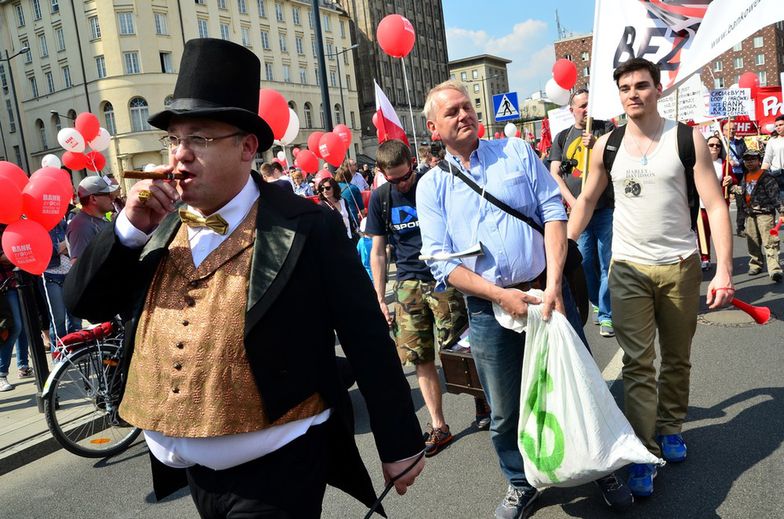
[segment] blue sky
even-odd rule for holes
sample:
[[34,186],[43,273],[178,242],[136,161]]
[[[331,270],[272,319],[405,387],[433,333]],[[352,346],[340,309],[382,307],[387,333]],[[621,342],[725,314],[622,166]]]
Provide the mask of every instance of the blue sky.
[[588,0],[443,0],[444,14],[450,60],[485,53],[491,54],[513,60],[508,66],[510,90],[517,91],[521,99],[530,96],[532,92],[542,89],[551,75],[551,69],[555,59],[553,43],[557,38],[555,14],[557,8],[562,27],[575,34],[592,32],[594,1]]

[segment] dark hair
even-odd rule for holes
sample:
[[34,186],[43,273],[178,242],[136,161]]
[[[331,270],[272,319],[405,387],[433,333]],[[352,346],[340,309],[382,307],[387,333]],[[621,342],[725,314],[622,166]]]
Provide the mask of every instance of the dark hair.
[[337,181],[333,177],[328,177],[323,179],[318,183],[317,188],[318,196],[320,200],[325,201],[326,199],[322,191],[323,186],[328,183],[331,184],[334,196],[339,199],[341,194],[341,191]]
[[570,95],[568,105],[570,106],[573,104],[574,98],[580,95],[589,93],[589,90],[586,88],[579,88]]
[[378,147],[376,158],[376,165],[385,173],[387,169],[392,168],[406,164],[411,164],[411,151],[408,145],[399,140],[387,140]]
[[710,136],[706,139],[706,142],[708,142],[712,139],[717,139],[720,145],[719,158],[724,159],[725,157],[725,151],[722,138],[718,135],[715,134]]
[[775,121],[784,121],[784,114],[780,115],[775,118]]
[[661,73],[658,65],[650,61],[643,58],[632,58],[616,68],[613,73],[613,78],[617,86],[619,86],[619,79],[624,75],[639,70],[647,70],[650,74],[656,87],[661,84]]
[[272,168],[277,170],[281,173],[285,172],[283,166],[278,162],[274,161],[270,163],[269,163]]
[[345,164],[343,164],[336,169],[334,176],[335,180],[338,182],[350,183],[352,179],[350,172]]

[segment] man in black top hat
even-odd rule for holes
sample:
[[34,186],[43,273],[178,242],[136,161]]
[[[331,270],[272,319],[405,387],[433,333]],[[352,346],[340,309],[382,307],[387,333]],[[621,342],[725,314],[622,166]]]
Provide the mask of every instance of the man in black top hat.
[[[125,421],[143,428],[151,454],[155,494],[159,499],[188,484],[201,517],[319,517],[326,483],[340,487],[370,507],[376,496],[354,441],[351,403],[337,369],[334,342],[336,331],[366,402],[386,481],[412,468],[393,484],[401,495],[423,469],[423,441],[406,382],[371,284],[339,221],[321,207],[264,183],[250,167],[258,149],[267,150],[274,139],[267,123],[257,115],[260,60],[246,48],[223,40],[195,39],[186,44],[171,105],[148,120],[167,134],[161,140],[170,150],[170,162],[156,171],[181,175],[180,181],[142,180],[131,189],[123,213],[85,251],[65,283],[66,304],[75,313],[97,323],[119,313],[125,318],[129,358],[123,367],[126,378],[120,414]],[[317,310],[305,328],[294,311],[304,304]],[[340,272],[341,283],[334,283],[335,272]],[[118,288],[128,297],[115,298]]]

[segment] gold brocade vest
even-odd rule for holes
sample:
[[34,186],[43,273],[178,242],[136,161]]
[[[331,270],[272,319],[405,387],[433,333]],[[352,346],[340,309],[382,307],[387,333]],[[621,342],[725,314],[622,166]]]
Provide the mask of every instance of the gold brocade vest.
[[326,408],[319,394],[314,394],[273,423],[268,418],[246,355],[243,337],[251,260],[255,235],[257,203],[253,208],[237,229],[196,268],[194,264],[188,238],[187,226],[183,224],[169,247],[169,254],[160,264],[148,291],[136,334],[125,393],[119,411],[123,419],[135,426],[174,437],[210,437],[250,432],[316,415]]

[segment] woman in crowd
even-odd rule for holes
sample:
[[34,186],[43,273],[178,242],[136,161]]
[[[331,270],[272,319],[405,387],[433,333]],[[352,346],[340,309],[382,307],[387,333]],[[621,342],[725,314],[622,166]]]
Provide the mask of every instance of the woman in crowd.
[[[726,153],[720,136],[715,134],[707,139],[707,142],[716,174],[719,181],[727,185],[727,182],[732,183],[731,167],[725,182],[724,176]],[[700,251],[701,259],[701,266],[704,271],[709,269],[711,264],[711,250],[710,241],[711,233],[706,210],[700,198],[700,217],[703,223],[704,235],[704,247],[701,243],[698,236],[698,247]]]
[[313,191],[309,183],[306,182],[301,171],[296,170],[291,173],[291,177],[293,184],[294,189],[294,193],[300,196],[304,197],[313,196]]
[[335,172],[335,179],[338,183],[340,188],[340,195],[346,204],[353,229],[358,229],[362,211],[365,209],[360,189],[355,185],[351,184],[352,175],[346,165],[341,165]]
[[320,200],[320,204],[329,208],[339,213],[346,228],[347,232],[347,236],[351,239],[353,234],[348,211],[345,202],[340,195],[340,188],[337,181],[333,178],[329,177],[321,180],[318,185],[318,195]]

